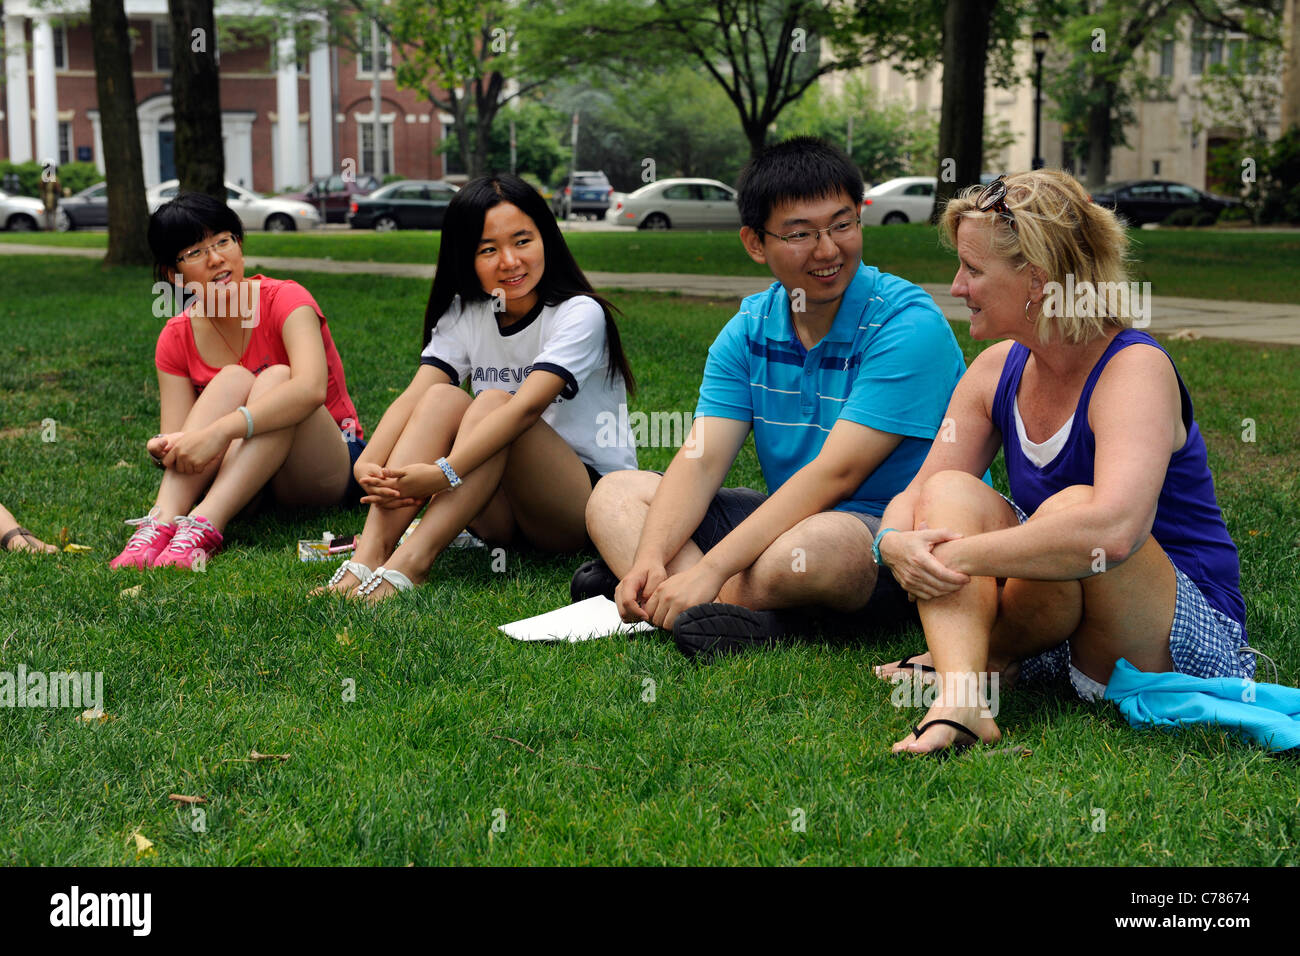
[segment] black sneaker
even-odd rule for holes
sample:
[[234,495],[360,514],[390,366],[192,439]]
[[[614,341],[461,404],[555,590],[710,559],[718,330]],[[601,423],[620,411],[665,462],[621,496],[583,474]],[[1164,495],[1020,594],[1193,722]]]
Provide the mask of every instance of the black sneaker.
[[571,604],[597,596],[604,596],[612,601],[619,581],[603,560],[597,559],[588,562],[579,567],[572,577],[570,586]]
[[707,603],[694,606],[681,613],[674,623],[673,635],[677,647],[689,658],[700,656],[706,659],[715,655],[741,653],[749,649],[774,645],[780,637],[796,633],[790,615],[773,611],[756,611],[740,606],[723,603]]

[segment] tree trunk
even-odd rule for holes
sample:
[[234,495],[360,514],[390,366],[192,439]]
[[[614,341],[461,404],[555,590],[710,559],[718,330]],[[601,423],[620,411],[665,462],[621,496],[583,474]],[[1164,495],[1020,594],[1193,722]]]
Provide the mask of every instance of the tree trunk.
[[742,114],[742,127],[750,145],[751,158],[756,158],[762,153],[766,146],[767,132],[767,124],[758,118]]
[[1105,94],[1101,100],[1092,103],[1089,108],[1087,125],[1088,147],[1088,165],[1085,186],[1091,191],[1095,191],[1106,182],[1112,147],[1111,116],[1112,88],[1109,84],[1101,83],[1098,88]]
[[965,186],[979,182],[983,149],[985,74],[990,21],[998,0],[947,0],[944,16],[942,101],[939,137],[939,160],[936,193],[932,222],[936,222],[947,200]]
[[129,35],[123,0],[90,0],[90,15],[99,112],[101,117],[103,152],[109,209],[108,250],[103,265],[150,265],[154,261],[147,242],[148,213],[143,178],[141,145],[131,64]]
[[224,202],[226,198],[224,183],[224,164],[213,0],[169,0],[171,30],[172,86],[176,167],[181,190],[206,193]]

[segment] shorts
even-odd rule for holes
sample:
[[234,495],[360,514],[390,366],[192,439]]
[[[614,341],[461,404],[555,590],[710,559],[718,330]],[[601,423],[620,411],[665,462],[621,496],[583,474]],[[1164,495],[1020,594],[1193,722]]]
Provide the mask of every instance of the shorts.
[[[1247,645],[1241,625],[1229,616],[1211,606],[1197,586],[1181,569],[1174,565],[1176,588],[1174,615],[1169,641],[1170,650],[1175,672],[1203,678],[1228,677],[1253,678],[1256,662],[1252,654],[1241,652]],[[1068,640],[1057,646],[1021,662],[1020,679],[1030,681],[1057,681],[1067,676],[1076,694],[1085,701],[1100,701],[1104,696],[1106,685],[1084,674],[1073,665]],[[1024,512],[1008,498],[1021,523],[1027,520]]]
[[360,504],[360,498],[366,493],[356,481],[354,470],[354,466],[367,445],[366,441],[356,438],[348,439],[345,435],[344,439],[350,459],[348,484],[345,489],[342,504],[357,507],[365,507]]
[[[700,524],[691,536],[691,540],[706,554],[766,501],[768,496],[752,488],[721,488],[711,502]],[[890,573],[878,573],[871,597],[864,607],[852,613],[856,616],[869,610],[873,617],[911,616],[915,614],[915,607]],[[880,528],[881,517],[867,513],[850,511],[835,512],[860,520],[873,538]]]

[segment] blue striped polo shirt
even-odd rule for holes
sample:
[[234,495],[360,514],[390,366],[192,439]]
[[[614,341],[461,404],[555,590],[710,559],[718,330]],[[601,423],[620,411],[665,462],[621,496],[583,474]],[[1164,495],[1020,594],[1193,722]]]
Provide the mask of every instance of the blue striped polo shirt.
[[846,291],[828,334],[811,349],[805,349],[793,330],[788,293],[780,283],[747,298],[710,347],[695,417],[720,417],[752,423],[759,462],[770,493],[818,455],[835,421],[843,419],[903,437],[898,446],[837,509],[880,515],[892,497],[904,490],[921,466],[941,424],[952,391],[965,369],[964,358],[951,330],[931,297],[915,284],[862,264]]

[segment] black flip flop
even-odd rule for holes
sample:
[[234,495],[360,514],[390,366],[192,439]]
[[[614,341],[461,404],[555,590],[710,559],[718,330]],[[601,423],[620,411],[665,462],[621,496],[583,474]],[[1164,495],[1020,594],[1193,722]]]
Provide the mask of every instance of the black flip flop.
[[895,665],[900,668],[910,667],[915,670],[919,669],[921,673],[935,673],[935,669],[932,665],[924,664],[911,664],[912,659],[926,652],[915,652],[904,657]]
[[975,743],[967,744],[959,744],[956,740],[950,746],[938,751],[930,751],[925,753],[926,756],[945,756],[955,754],[972,746],[976,743],[982,743],[982,739],[977,734],[961,723],[947,718],[937,718],[912,728],[912,732],[917,741],[930,728],[939,724],[948,725],[969,736]]

